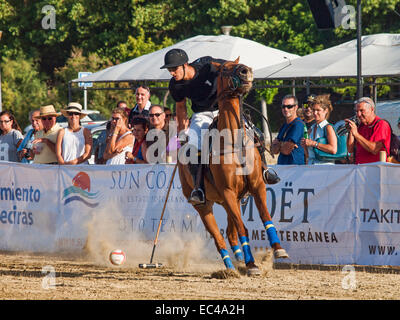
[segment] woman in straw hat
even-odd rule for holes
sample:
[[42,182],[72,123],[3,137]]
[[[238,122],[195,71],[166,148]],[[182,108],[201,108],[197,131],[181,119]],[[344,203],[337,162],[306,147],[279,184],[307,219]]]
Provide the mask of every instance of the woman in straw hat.
[[59,164],[70,164],[74,165],[76,164],[87,163],[87,161],[91,155],[92,143],[92,136],[90,130],[82,127],[80,121],[86,114],[82,112],[82,106],[78,103],[72,102],[68,104],[67,109],[62,109],[61,112],[67,119],[68,123],[68,127],[60,130],[57,137],[56,150],[57,159]]

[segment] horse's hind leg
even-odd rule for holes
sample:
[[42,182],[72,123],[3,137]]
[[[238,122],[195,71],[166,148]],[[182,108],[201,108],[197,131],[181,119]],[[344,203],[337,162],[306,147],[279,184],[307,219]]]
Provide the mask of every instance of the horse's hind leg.
[[227,215],[227,227],[226,231],[228,240],[230,244],[232,251],[234,254],[237,261],[244,261],[244,258],[243,253],[239,244],[238,243],[238,238],[237,229],[234,221],[231,216],[232,215]]
[[215,244],[227,269],[235,269],[231,259],[227,250],[225,240],[221,234],[212,211],[212,202],[206,200],[206,204],[193,206],[199,214],[206,229],[211,235],[214,239]]
[[265,229],[266,229],[267,234],[270,244],[274,251],[274,258],[287,258],[289,257],[286,251],[281,246],[279,238],[277,234],[277,231],[273,223],[266,204],[266,193],[265,186],[261,185],[256,192],[253,193],[254,198],[256,206],[258,210]]

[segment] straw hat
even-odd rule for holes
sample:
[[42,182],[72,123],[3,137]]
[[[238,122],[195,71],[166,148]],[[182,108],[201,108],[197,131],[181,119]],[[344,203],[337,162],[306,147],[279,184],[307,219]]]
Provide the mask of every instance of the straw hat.
[[57,112],[56,111],[53,105],[48,105],[40,107],[40,117],[49,116],[58,116],[62,114]]
[[61,109],[61,113],[66,117],[68,116],[68,112],[80,113],[80,119],[84,118],[87,114],[82,112],[82,105],[78,103],[74,102],[70,102],[67,107],[66,109]]

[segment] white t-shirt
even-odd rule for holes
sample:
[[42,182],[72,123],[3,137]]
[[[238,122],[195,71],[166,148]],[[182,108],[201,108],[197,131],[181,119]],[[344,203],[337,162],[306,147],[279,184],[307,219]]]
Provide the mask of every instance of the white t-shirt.
[[13,129],[9,132],[10,133],[0,135],[0,161],[4,161],[19,162],[19,160],[17,154],[17,144],[19,140],[23,139],[23,136],[21,132],[17,130]]
[[65,162],[67,162],[76,159],[82,155],[83,155],[85,148],[85,144],[84,129],[85,128],[81,127],[80,131],[74,132],[67,128],[64,129],[64,136],[62,142],[62,156]]

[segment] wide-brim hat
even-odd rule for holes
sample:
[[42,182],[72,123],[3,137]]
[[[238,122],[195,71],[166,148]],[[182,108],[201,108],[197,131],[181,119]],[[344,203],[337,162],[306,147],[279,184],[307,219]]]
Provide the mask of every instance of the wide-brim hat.
[[58,112],[57,113],[53,105],[48,105],[40,107],[40,116],[38,117],[53,116],[58,116],[62,114]]
[[67,117],[69,112],[81,113],[80,114],[80,119],[84,118],[87,114],[83,112],[82,111],[82,105],[78,103],[74,102],[70,102],[67,107],[66,109],[61,109],[61,113],[66,117]]

